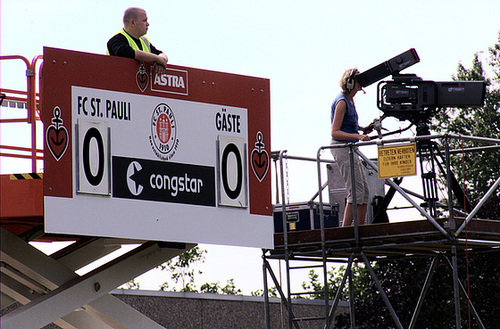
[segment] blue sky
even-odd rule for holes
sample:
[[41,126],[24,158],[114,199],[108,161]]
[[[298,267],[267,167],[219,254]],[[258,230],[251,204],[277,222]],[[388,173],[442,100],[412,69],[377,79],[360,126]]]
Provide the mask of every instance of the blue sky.
[[[347,68],[356,66],[363,71],[410,48],[415,47],[422,61],[409,69],[407,73],[415,73],[426,80],[449,81],[460,61],[468,68],[475,52],[484,51],[498,40],[500,2],[495,0],[455,1],[369,1],[296,1],[292,0],[220,1],[183,0],[135,1],[1,0],[1,38],[0,51],[2,55],[20,54],[30,59],[43,52],[43,45],[94,53],[105,53],[107,40],[122,27],[121,21],[124,10],[131,5],[147,9],[150,25],[148,37],[156,47],[167,53],[172,64],[267,78],[271,80],[272,150],[286,149],[292,154],[315,157],[317,149],[329,142],[330,116],[330,103],[337,92],[339,76]],[[235,283],[247,293],[262,287],[260,250],[245,248],[211,247],[215,251],[206,259],[217,267],[222,262],[228,262],[224,273],[213,270],[203,282],[235,278]],[[366,87],[367,95],[358,95],[356,100],[362,126],[379,116],[376,106],[376,86]],[[1,64],[1,87],[19,88],[25,85],[24,69],[19,66]],[[406,124],[388,120],[387,124],[396,127]],[[316,184],[313,173],[309,180]]]

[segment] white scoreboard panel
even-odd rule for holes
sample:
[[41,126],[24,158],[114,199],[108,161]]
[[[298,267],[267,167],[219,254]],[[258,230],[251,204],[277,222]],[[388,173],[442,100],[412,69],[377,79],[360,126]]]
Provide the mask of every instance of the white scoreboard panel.
[[[44,65],[44,87],[42,96],[46,127],[46,146],[44,185],[45,229],[49,233],[153,240],[220,244],[269,248],[273,246],[273,229],[270,199],[269,148],[269,80],[180,67],[172,68],[161,74],[133,60],[45,48],[44,61],[53,65]],[[84,65],[87,60],[94,64],[91,68]]]

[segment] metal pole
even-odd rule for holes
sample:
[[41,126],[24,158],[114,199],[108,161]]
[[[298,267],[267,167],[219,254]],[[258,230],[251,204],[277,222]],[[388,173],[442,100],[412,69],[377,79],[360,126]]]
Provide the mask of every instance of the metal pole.
[[[288,160],[289,159],[296,160],[300,160],[314,162],[318,161],[318,158],[306,157],[290,155],[287,155]],[[324,160],[320,160],[321,162],[326,163],[332,163],[335,161],[331,160],[325,159]],[[330,148],[327,146],[323,146],[325,147],[320,147],[319,151],[320,151],[326,148]]]
[[415,309],[410,322],[409,329],[413,329],[415,327],[417,319],[422,307],[424,299],[428,291],[431,281],[433,275],[437,264],[437,257],[434,257],[427,273],[423,288],[422,289]]
[[389,300],[378,279],[373,269],[370,264],[368,259],[365,254],[361,251],[361,255],[365,263],[370,274],[376,285],[379,292],[390,312],[391,316],[393,319],[398,329],[403,329],[403,327],[396,313]]
[[[389,179],[385,179],[386,184],[390,185],[392,187],[398,191],[407,201],[411,203],[413,207],[414,207],[441,232],[444,236],[449,237],[450,237],[449,233],[441,227],[432,216],[431,216],[402,190],[402,188]],[[358,154],[373,168],[378,168],[373,162],[361,153]],[[378,169],[376,169],[377,171],[378,173]]]
[[[459,284],[463,294],[465,295],[467,299],[473,313],[477,321],[477,324],[482,328],[480,329],[485,329],[485,327],[471,300],[470,299],[468,294],[465,288],[461,282],[462,281],[458,280],[458,284]],[[452,264],[450,262],[447,258],[445,258],[447,261],[450,268],[452,268]]]
[[287,150],[282,150],[279,155],[280,167],[281,185],[282,189],[281,193],[282,195],[282,211],[283,233],[284,242],[285,262],[286,269],[287,291],[287,298],[288,320],[289,328],[292,329],[293,323],[293,318],[291,298],[290,270],[289,258],[288,239],[288,232],[287,221],[285,191],[284,175],[283,162],[283,157]]
[[478,211],[484,204],[500,185],[500,177],[499,177],[492,186],[478,203],[467,217],[466,219],[457,230],[454,236],[458,236],[460,233],[470,221],[476,214]]
[[320,224],[321,238],[322,258],[323,272],[323,276],[324,288],[323,286],[325,312],[326,326],[329,326],[329,319],[328,315],[329,311],[328,280],[327,265],[327,260],[325,238],[325,233],[324,218],[323,205],[322,192],[323,186],[321,180],[321,163],[320,159],[321,155],[321,148],[317,153],[317,165],[318,187],[319,206]]
[[496,139],[483,137],[469,136],[453,134],[446,134],[446,136],[457,139],[469,140],[472,141],[485,142],[495,144],[500,144],[500,139]]
[[460,287],[462,291],[467,298],[468,302],[475,317],[478,325],[479,325],[481,329],[486,329],[481,319],[474,306],[468,297],[468,295],[466,290],[462,283],[459,280],[458,282]]
[[[456,231],[456,223],[454,218],[453,203],[452,177],[451,166],[448,137],[444,141],[445,145],[445,159],[446,173],[448,196],[449,221],[450,225],[450,229],[452,234]],[[465,203],[464,204],[464,208],[466,208]],[[465,196],[465,191],[463,191],[463,192]]]
[[[280,286],[279,281],[278,281],[267,260],[265,260],[264,265],[265,266],[266,266],[269,273],[270,274],[273,281],[282,301],[287,308],[290,317],[290,313],[291,314],[293,318],[293,313],[291,309],[288,308],[288,301],[283,291]],[[301,328],[297,325],[299,324],[294,323],[294,325],[296,329],[300,329]]]
[[351,191],[353,202],[352,200],[353,215],[354,233],[356,244],[357,247],[359,244],[359,226],[357,206],[356,184],[355,181],[354,158],[354,154],[355,154],[353,150],[354,146],[353,145],[349,145],[350,168],[351,176]]
[[350,327],[351,329],[355,329],[355,312],[354,297],[354,293],[353,276],[352,267],[348,267],[349,283],[349,296],[350,316]]
[[458,281],[458,270],[457,255],[456,246],[454,243],[451,248],[452,258],[452,265],[453,283],[453,287],[455,306],[455,311],[456,329],[461,329],[460,306],[459,286]]
[[[352,264],[353,264],[354,254],[351,254],[348,261],[347,268],[343,276],[341,283],[338,288],[332,305],[329,312],[328,316],[329,320],[328,324],[326,325],[324,329],[330,329],[333,323],[333,317],[338,306],[338,304],[342,295],[342,292],[345,286],[348,277],[351,270]],[[351,281],[350,284],[352,283]]]
[[262,253],[263,263],[262,267],[263,273],[263,280],[264,290],[263,294],[264,298],[265,316],[265,328],[267,329],[271,329],[270,312],[269,296],[268,291],[267,267],[266,264],[267,260],[265,255],[266,251],[262,248],[263,255]]
[[318,196],[319,198],[319,202],[321,206],[322,204],[322,197],[319,196],[322,192],[327,185],[328,187],[328,181],[326,181],[321,187],[319,192],[315,192],[315,193],[309,200],[309,202],[313,202]]
[[31,62],[26,72],[28,89],[27,92],[28,119],[31,126],[31,149],[32,171],[34,174],[37,170],[36,155],[37,155],[36,146],[36,98],[36,82],[35,67],[33,61]]
[[280,199],[279,194],[280,188],[278,174],[279,173],[277,167],[277,162],[276,160],[274,161],[276,176],[276,181],[275,179],[276,187],[276,204],[280,204]]

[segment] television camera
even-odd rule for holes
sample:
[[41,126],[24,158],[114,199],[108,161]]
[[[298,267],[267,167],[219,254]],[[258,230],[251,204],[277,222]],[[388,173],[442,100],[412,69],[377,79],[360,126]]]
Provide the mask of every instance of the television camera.
[[450,81],[440,82],[424,80],[414,74],[401,74],[401,70],[420,62],[416,49],[412,48],[358,75],[357,79],[363,88],[392,74],[393,81],[380,81],[377,88],[377,107],[387,116],[392,116],[400,120],[408,120],[413,123],[427,122],[438,109],[449,107],[478,107],[483,105],[485,94],[485,81]]
[[[379,138],[382,138],[381,129],[381,121],[386,117],[391,116],[401,120],[407,120],[414,124],[417,128],[417,135],[429,135],[429,122],[431,118],[439,109],[449,107],[479,107],[483,105],[486,89],[484,81],[450,81],[440,82],[424,80],[414,74],[400,74],[401,71],[421,61],[415,49],[412,48],[355,76],[363,88],[392,75],[392,80],[379,82],[377,89],[377,107],[384,113],[381,118],[377,118],[369,125],[369,129],[377,130]],[[437,190],[437,182],[435,170],[436,165],[443,175],[446,175],[443,166],[444,159],[435,142],[419,141],[417,145],[422,176],[424,199],[433,217],[437,214],[436,208],[438,199]],[[468,212],[471,208],[470,202],[464,197],[464,193],[454,176],[452,175],[452,189],[458,201]],[[389,191],[383,201],[375,216],[374,222],[384,222],[383,216],[395,191]],[[425,172],[423,162],[430,161],[429,171]],[[440,157],[441,163],[436,156]]]

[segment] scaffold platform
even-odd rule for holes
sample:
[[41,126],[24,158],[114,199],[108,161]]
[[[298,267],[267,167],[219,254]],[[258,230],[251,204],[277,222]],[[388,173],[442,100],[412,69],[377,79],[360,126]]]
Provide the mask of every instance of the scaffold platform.
[[[500,251],[500,220],[472,219],[458,236],[450,235],[446,236],[427,220],[387,223],[363,225],[359,227],[359,244],[354,237],[354,227],[325,228],[325,242],[328,256],[337,260],[348,257],[354,252],[363,251],[370,260],[374,260],[410,257],[431,257],[441,252],[448,252],[453,244],[457,247],[457,252],[477,252]],[[321,257],[321,230],[316,230],[291,232],[288,233],[288,248],[294,257]],[[284,253],[284,233],[278,233],[274,235],[275,249],[271,251],[272,257],[278,257]],[[437,221],[447,231],[449,223],[445,218]],[[465,220],[456,218],[459,227]]]
[[[488,191],[472,206],[451,172],[450,158],[452,154],[463,154],[469,151],[498,152],[500,140],[469,136],[449,135],[444,136],[418,136],[406,139],[383,140],[384,144],[402,145],[421,142],[429,152],[420,152],[421,170],[426,160],[426,168],[439,168],[443,179],[441,183],[446,197],[438,201],[436,190],[436,172],[421,173],[424,189],[423,195],[400,186],[402,177],[381,178],[389,190],[384,193],[382,202],[376,195],[370,196],[372,211],[365,225],[359,225],[356,212],[352,226],[330,227],[323,225],[318,229],[298,230],[289,201],[289,166],[291,161],[315,163],[318,179],[316,192],[307,204],[320,204],[313,210],[319,212],[320,223],[324,223],[323,205],[327,204],[337,209],[337,216],[340,224],[346,195],[343,179],[331,179],[330,175],[326,183],[322,178],[326,170],[327,176],[331,174],[331,160],[321,158],[323,151],[333,147],[350,147],[351,164],[354,156],[360,156],[366,165],[366,170],[378,171],[377,161],[366,156],[360,150],[361,146],[375,145],[377,141],[360,143],[360,147],[347,143],[341,146],[323,146],[318,150],[316,158],[289,155],[286,150],[273,153],[277,168],[276,180],[283,202],[276,206],[282,213],[278,219],[283,221],[283,232],[274,232],[274,249],[263,251],[265,288],[269,275],[288,310],[288,328],[300,328],[305,321],[327,328],[333,328],[335,311],[343,291],[349,281],[350,321],[355,324],[354,299],[351,290],[354,263],[363,263],[393,319],[396,328],[404,328],[373,268],[373,262],[420,258],[431,260],[409,328],[414,328],[437,264],[444,262],[452,274],[456,326],[460,327],[460,299],[464,296],[479,327],[485,329],[478,312],[471,301],[458,272],[458,258],[478,253],[500,253],[500,218],[491,218],[491,214],[484,216],[481,210],[496,193],[500,185],[500,177],[492,177]],[[294,313],[292,299],[318,294],[323,296],[325,308],[324,316],[314,318]],[[292,289],[291,283],[293,270],[314,270],[322,288],[321,292]],[[387,206],[396,192],[410,203],[409,208],[418,212],[417,218],[409,218],[402,214],[396,214],[388,221]],[[346,264],[339,287],[334,292],[335,298],[330,300],[328,267],[340,263]],[[451,139],[464,139],[493,145],[475,149],[450,150],[449,143]],[[282,284],[269,264],[270,259],[284,260],[286,281]],[[435,139],[441,139],[444,156],[435,146]],[[328,194],[329,201],[325,201],[323,194]]]

